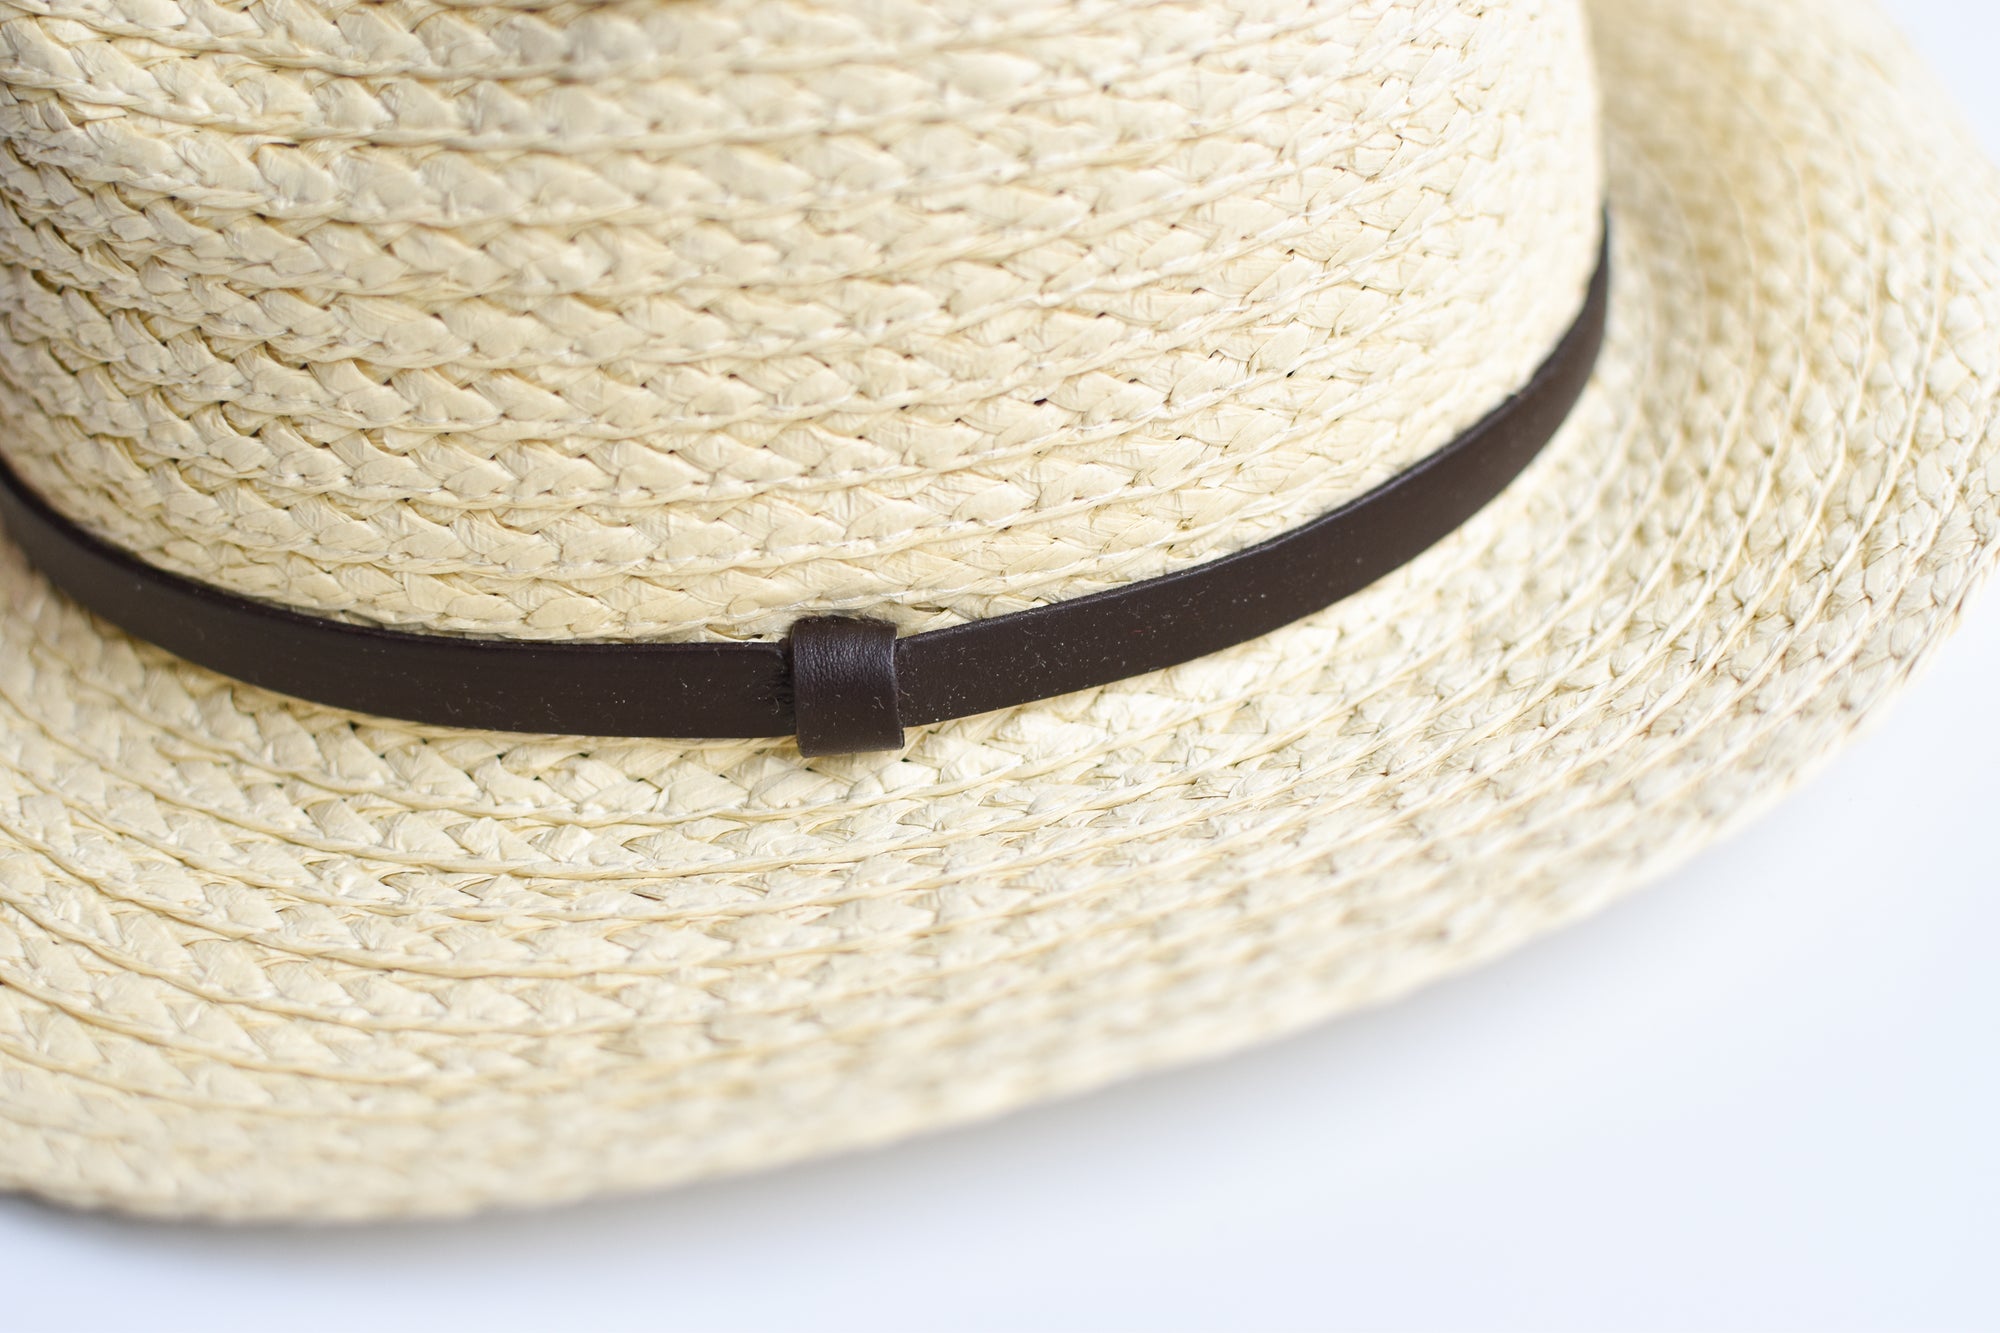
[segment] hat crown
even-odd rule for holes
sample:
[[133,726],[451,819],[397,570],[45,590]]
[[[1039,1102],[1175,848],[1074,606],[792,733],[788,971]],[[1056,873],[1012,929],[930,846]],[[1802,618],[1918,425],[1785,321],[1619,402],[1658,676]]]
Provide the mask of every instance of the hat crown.
[[1337,506],[1438,448],[1517,388],[1574,316],[1592,267],[1601,189],[1589,55],[1575,0],[1115,4],[1050,1],[607,3],[546,9],[372,3],[233,7],[162,0],[177,19],[142,37],[35,13],[0,26],[32,78],[0,81],[1,400],[13,463],[68,516],[155,564],[282,605],[409,628],[531,638],[736,638],[776,634],[810,611],[865,611],[914,630],[1079,595],[1238,549]]

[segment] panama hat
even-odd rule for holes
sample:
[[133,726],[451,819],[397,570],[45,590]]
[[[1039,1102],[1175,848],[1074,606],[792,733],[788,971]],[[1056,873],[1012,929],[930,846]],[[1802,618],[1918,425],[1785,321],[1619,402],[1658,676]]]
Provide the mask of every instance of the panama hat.
[[1235,1047],[1395,995],[1588,912],[1756,813],[1877,711],[1948,630],[2000,545],[2000,189],[1885,21],[1860,0],[1307,0],[883,0],[438,4],[423,0],[7,0],[0,23],[0,377],[0,1184],[70,1202],[176,1215],[318,1217],[440,1213],[660,1185],[930,1129]]

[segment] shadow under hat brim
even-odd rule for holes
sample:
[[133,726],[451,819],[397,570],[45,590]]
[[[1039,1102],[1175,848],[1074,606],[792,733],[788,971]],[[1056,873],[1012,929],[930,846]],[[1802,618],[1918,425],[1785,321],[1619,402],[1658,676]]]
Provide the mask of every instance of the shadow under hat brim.
[[786,742],[681,744],[457,732],[354,717],[240,686],[123,638],[53,594],[9,547],[0,558],[0,1183],[77,1203],[173,1214],[298,1217],[436,1213],[650,1186],[883,1140],[1239,1046],[1406,990],[1574,918],[1680,859],[1777,797],[1877,709],[1943,637],[2000,546],[1993,418],[2000,382],[2000,189],[1880,17],[1858,3],[1593,3],[1605,102],[1615,250],[1612,328],[1593,388],[1531,471],[1458,535],[1355,599],[1240,649],[1116,686],[914,732],[906,754],[803,761]]

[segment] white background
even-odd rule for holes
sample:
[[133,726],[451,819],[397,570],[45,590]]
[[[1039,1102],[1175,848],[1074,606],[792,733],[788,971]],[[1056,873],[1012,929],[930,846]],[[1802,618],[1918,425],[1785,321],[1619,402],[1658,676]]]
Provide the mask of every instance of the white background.
[[[2000,689],[2000,596],[1988,596],[1920,685],[1822,778],[1754,830],[1594,920],[1392,1008],[1232,1058],[890,1149],[652,1197],[444,1225],[252,1231],[129,1223],[0,1198],[0,1329],[38,1329],[767,1328],[2000,1329]],[[1900,0],[1891,5],[2000,153],[2000,3]]]

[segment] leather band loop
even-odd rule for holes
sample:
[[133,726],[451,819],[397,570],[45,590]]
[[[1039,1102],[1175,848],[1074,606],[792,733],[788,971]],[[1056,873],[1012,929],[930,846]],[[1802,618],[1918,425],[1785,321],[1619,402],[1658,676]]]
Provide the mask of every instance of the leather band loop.
[[0,521],[51,582],[103,619],[195,663],[265,688],[338,708],[429,724],[502,731],[685,738],[799,736],[808,753],[897,745],[890,731],[1028,703],[1175,665],[1245,642],[1327,607],[1406,563],[1454,530],[1503,489],[1557,431],[1586,383],[1602,339],[1608,290],[1608,242],[1579,318],[1526,386],[1462,436],[1366,495],[1310,523],[1228,556],[1098,594],[893,640],[884,630],[823,629],[830,617],[801,620],[791,643],[554,643],[423,634],[344,623],[255,602],[149,566],[59,516],[0,460]]
[[894,626],[882,621],[841,617],[811,617],[795,622],[789,637],[797,744],[806,756],[902,749],[904,740],[898,712],[896,633]]

